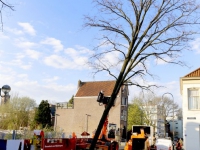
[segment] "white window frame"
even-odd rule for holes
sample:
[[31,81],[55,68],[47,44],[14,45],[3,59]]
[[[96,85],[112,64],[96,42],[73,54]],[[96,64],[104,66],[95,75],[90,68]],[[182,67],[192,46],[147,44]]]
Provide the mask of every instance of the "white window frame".
[[200,89],[198,88],[192,88],[188,89],[188,110],[200,110]]

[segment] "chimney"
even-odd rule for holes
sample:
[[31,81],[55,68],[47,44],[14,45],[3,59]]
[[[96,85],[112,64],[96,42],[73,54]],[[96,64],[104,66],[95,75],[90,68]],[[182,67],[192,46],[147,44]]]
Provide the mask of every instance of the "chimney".
[[78,87],[79,89],[82,85],[82,84],[81,80],[78,80]]

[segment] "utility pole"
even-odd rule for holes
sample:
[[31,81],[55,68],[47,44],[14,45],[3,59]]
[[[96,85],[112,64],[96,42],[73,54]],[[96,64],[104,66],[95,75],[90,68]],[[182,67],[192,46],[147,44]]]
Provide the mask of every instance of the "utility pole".
[[86,121],[86,132],[88,132],[88,117],[92,115],[86,114],[86,118],[87,116]]
[[[173,124],[172,129],[172,135],[173,133],[172,138],[172,143],[174,143],[174,125],[175,127],[174,120],[174,98],[172,94],[168,92],[166,93],[165,93],[162,95],[162,100],[163,98],[163,97],[165,94],[168,94],[172,96],[173,100],[173,123],[172,126]],[[173,150],[174,150],[174,146],[173,145]]]

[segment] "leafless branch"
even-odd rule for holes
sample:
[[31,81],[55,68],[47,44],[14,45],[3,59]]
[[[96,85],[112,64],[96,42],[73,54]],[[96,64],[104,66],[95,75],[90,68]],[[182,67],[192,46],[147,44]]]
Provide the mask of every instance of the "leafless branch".
[[[96,16],[85,16],[85,27],[90,27],[99,29],[103,36],[103,42],[95,48],[95,53],[91,58],[90,66],[96,70],[95,73],[105,71],[116,79],[116,83],[111,100],[114,100],[115,96],[118,92],[122,84],[137,86],[144,90],[149,90],[153,87],[161,87],[157,85],[142,85],[135,80],[136,77],[145,80],[145,77],[149,76],[153,78],[154,76],[147,67],[147,63],[152,59],[161,60],[165,62],[183,66],[188,65],[180,59],[181,52],[185,50],[190,50],[190,45],[187,43],[192,40],[199,32],[198,28],[200,23],[200,14],[199,10],[200,6],[196,0],[122,0],[94,0],[95,3],[100,15]],[[105,60],[107,55],[117,55],[113,61]],[[112,71],[116,69],[121,68],[119,71]],[[107,108],[110,109],[111,105]],[[107,113],[110,110],[106,110]]]
[[4,2],[5,1],[0,0],[1,7],[0,10],[0,19],[2,30],[3,32],[3,21],[2,17],[3,19],[2,12],[4,7],[6,7],[12,10],[13,12],[14,10],[14,6],[13,6],[9,4]]

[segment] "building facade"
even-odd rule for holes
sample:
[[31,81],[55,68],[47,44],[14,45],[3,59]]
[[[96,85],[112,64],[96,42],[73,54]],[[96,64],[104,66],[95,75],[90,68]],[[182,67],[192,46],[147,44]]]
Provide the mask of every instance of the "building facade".
[[[73,106],[68,106],[67,103],[62,103],[57,104],[56,111],[55,125],[57,129],[60,129],[64,131],[66,135],[70,135],[73,131],[74,132],[79,136],[83,131],[89,132],[91,136],[94,130],[97,129],[99,122],[105,108],[104,105],[100,105],[97,101],[97,98],[100,91],[104,91],[104,96],[109,97],[110,97],[114,88],[116,82],[114,81],[104,81],[86,82],[78,81],[78,87],[77,92],[74,97],[73,104]],[[115,125],[116,129],[120,128],[120,134],[122,138],[126,132],[127,123],[128,97],[128,87],[126,86],[122,86],[116,98],[114,106],[111,108],[109,113],[108,120],[109,126]]]
[[160,137],[164,137],[165,128],[162,112],[162,107],[158,105],[150,104],[148,102],[148,105],[143,106],[144,112],[145,112],[147,117],[148,117],[148,120],[150,120],[150,125],[152,125],[153,126],[154,134]]
[[200,150],[200,67],[192,72],[183,77],[180,78],[180,90],[182,97],[183,103],[182,101],[183,119],[183,134],[184,148],[187,150]]
[[179,138],[183,138],[183,121],[178,119],[179,118],[175,118],[174,121],[172,119],[168,120],[168,121],[170,125],[170,131],[173,132],[174,130],[174,136],[176,139]]

